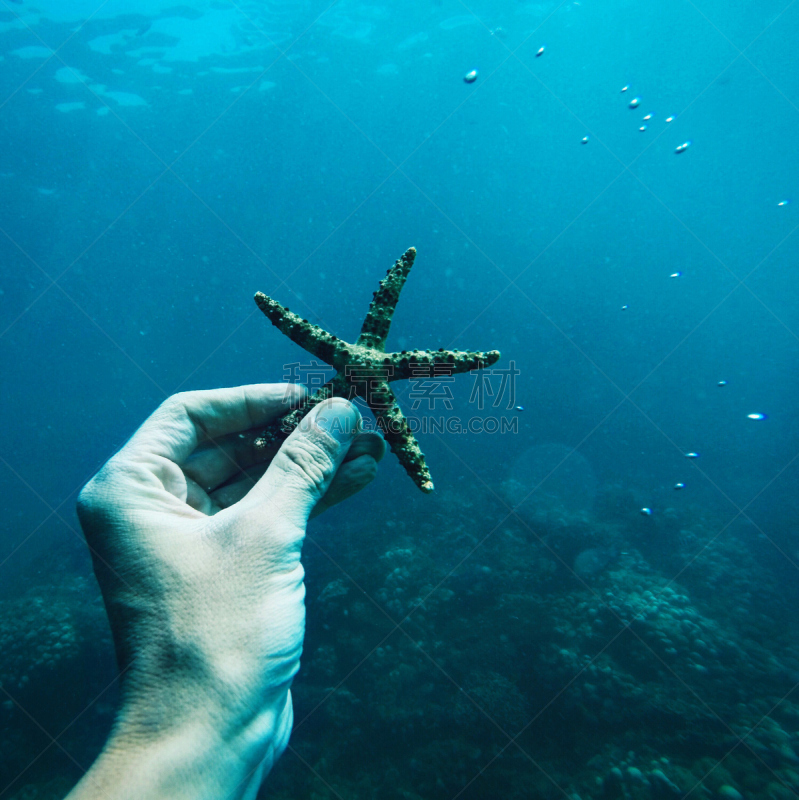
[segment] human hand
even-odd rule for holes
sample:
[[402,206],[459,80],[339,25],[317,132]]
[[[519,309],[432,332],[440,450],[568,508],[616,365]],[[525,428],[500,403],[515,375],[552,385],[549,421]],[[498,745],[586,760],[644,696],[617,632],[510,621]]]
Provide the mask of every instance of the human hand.
[[360,414],[349,402],[336,397],[313,408],[266,465],[253,445],[256,432],[297,404],[304,390],[286,385],[259,385],[173,395],[158,409],[80,493],[78,510],[109,616],[120,669],[120,707],[109,742],[97,762],[70,795],[70,800],[97,798],[254,798],[262,779],[287,745],[293,719],[289,686],[298,668],[304,633],[304,574],[299,555],[309,515],[358,491],[371,481],[386,448],[379,434],[358,432]]

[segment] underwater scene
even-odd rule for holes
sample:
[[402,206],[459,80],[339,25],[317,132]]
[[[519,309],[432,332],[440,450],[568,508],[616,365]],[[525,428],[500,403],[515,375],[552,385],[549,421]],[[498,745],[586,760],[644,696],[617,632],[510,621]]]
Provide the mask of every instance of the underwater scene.
[[301,383],[314,393],[331,381],[390,445],[370,486],[309,521],[304,543],[305,631],[299,668],[291,683],[293,726],[286,750],[251,796],[276,800],[791,800],[799,797],[799,231],[799,2],[779,0],[0,0],[0,364],[3,422],[0,441],[0,799],[47,800],[65,797],[95,761],[110,733],[121,691],[109,620],[75,507],[79,491],[169,395],[261,383]]

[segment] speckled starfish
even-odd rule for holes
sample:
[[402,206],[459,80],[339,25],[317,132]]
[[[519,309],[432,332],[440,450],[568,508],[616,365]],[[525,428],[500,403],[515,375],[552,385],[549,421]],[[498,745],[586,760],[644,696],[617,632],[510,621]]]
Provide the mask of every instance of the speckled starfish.
[[330,397],[362,398],[373,412],[378,427],[405,470],[423,492],[431,492],[434,488],[424,457],[389,385],[392,381],[404,379],[428,379],[482,368],[495,363],[500,357],[499,351],[479,352],[475,351],[419,350],[386,353],[384,348],[395,308],[416,255],[413,246],[388,270],[374,295],[356,343],[348,343],[293,313],[286,307],[260,292],[255,295],[256,304],[279,330],[314,356],[337,369],[336,375],[326,384],[308,396],[302,405],[271,425],[256,441],[256,446],[262,448],[287,436],[316,404]]

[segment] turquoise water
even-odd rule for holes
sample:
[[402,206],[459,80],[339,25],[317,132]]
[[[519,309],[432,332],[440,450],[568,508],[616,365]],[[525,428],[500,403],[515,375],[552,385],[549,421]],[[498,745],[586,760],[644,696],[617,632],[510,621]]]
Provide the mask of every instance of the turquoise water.
[[419,252],[394,318],[388,348],[499,349],[503,358],[487,376],[460,375],[427,394],[414,383],[393,384],[432,470],[437,492],[423,496],[389,455],[370,489],[312,522],[305,548],[308,624],[303,664],[294,686],[296,730],[261,796],[283,798],[707,797],[782,800],[799,794],[797,601],[799,444],[795,397],[799,356],[796,261],[799,5],[785,0],[659,2],[341,2],[0,0],[0,370],[3,376],[0,481],[5,510],[0,523],[0,798],[60,797],[90,764],[112,722],[116,670],[109,633],[73,507],[80,487],[165,397],[177,391],[313,377],[306,353],[271,327],[251,299],[260,290],[344,339],[353,340],[384,271],[411,245]]

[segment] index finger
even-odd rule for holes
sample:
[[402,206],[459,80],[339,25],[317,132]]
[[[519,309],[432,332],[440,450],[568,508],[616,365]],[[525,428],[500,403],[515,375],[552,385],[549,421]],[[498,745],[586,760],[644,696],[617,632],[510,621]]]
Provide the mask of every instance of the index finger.
[[179,393],[168,398],[137,430],[122,450],[128,455],[149,454],[158,455],[180,464],[203,442],[227,435],[260,427],[296,408],[306,394],[305,388],[296,384],[256,384],[229,388]]

